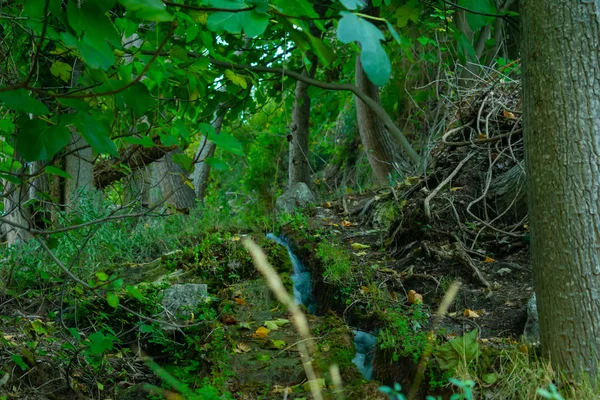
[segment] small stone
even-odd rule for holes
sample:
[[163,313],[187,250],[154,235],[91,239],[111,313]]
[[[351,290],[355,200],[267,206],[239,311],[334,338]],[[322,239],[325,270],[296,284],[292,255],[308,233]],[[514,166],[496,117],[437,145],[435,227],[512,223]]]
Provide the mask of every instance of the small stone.
[[505,268],[507,267],[503,268],[502,268],[497,271],[496,270],[496,274],[502,277],[506,276],[512,273],[512,270],[509,268]]

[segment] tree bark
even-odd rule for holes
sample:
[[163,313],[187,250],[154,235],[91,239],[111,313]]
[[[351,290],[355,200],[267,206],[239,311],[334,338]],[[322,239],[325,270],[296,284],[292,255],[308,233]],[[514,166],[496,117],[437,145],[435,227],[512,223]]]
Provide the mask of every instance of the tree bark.
[[[310,168],[308,158],[308,150],[311,100],[308,94],[309,84],[297,80],[292,115],[291,138],[289,142],[289,170],[288,189],[300,182],[309,184],[310,178]],[[308,75],[305,70],[302,75]]]
[[188,173],[183,167],[172,160],[172,155],[183,153],[179,148],[168,153],[161,159],[153,163],[152,167],[154,193],[150,195],[153,199],[153,205],[163,202],[167,205],[179,211],[186,212],[193,208],[195,203],[195,194],[193,189],[185,183]]
[[[356,98],[356,104],[357,122],[362,143],[367,155],[372,170],[377,181],[382,184],[389,183],[388,179],[388,175],[394,172],[396,168],[403,169],[402,164],[402,158],[400,154],[400,147],[396,140],[388,131],[382,122],[362,100]],[[378,88],[370,81],[364,72],[360,60],[360,56],[356,55],[356,63],[355,78],[357,87],[378,104],[380,103],[379,92]]]
[[64,189],[65,206],[75,206],[74,201],[78,196],[80,191],[93,189],[93,175],[94,161],[92,148],[88,146],[83,137],[74,130],[74,128],[70,128],[71,132],[71,140],[66,149],[67,152],[84,147],[69,154],[65,157],[65,171],[71,175],[72,179],[66,179]]
[[600,113],[600,59],[597,52],[600,47],[600,7],[597,2],[527,0],[521,3],[525,147],[529,193],[529,208],[533,273],[539,314],[541,343],[544,353],[549,356],[555,368],[575,376],[583,372],[597,377],[600,357],[600,189],[600,125],[597,120]]
[[[28,198],[28,192],[26,183],[16,186],[5,181],[4,189],[6,193],[10,193],[3,197],[4,214],[3,218],[7,221],[24,226],[29,226],[30,217],[26,207],[23,206]],[[6,235],[6,241],[9,246],[17,244],[20,241],[25,241],[31,238],[31,235],[26,231],[7,224],[2,224],[3,233]]]
[[[191,176],[192,181],[195,189],[195,193],[196,197],[199,201],[204,202],[206,191],[208,184],[208,179],[211,169],[210,165],[205,162],[207,158],[213,157],[216,148],[215,144],[206,137],[202,139],[195,157],[197,161],[196,162],[194,171]],[[220,105],[215,112],[214,118],[211,124],[215,130],[216,134],[219,134],[223,123],[226,111],[223,110],[224,105]]]

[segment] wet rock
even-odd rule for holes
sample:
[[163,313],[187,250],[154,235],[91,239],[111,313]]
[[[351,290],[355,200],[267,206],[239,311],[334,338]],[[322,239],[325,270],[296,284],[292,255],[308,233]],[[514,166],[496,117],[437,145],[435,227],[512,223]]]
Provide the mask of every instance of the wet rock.
[[539,323],[537,306],[536,299],[536,294],[534,293],[528,302],[527,307],[527,312],[528,316],[523,335],[526,342],[531,343],[538,343],[540,339],[539,334]]
[[305,183],[299,182],[289,189],[276,200],[276,207],[279,212],[286,213],[293,213],[297,209],[301,209],[305,208],[310,204],[314,204],[316,201],[313,193]]

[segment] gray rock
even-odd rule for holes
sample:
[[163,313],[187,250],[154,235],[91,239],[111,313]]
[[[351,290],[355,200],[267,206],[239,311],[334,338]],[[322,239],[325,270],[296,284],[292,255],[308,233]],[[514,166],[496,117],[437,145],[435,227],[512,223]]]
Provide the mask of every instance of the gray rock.
[[[196,309],[199,305],[205,301],[208,296],[206,284],[175,284],[165,290],[162,302],[165,311],[162,316],[163,320],[181,324],[183,320],[177,318],[177,316],[183,317],[187,317],[191,316],[191,312]],[[168,330],[175,329],[164,323],[163,329]]]
[[523,335],[526,342],[531,344],[539,343],[540,339],[539,330],[539,320],[536,299],[536,294],[534,293],[528,302],[527,307],[527,312],[528,316]]
[[301,209],[305,208],[310,204],[316,202],[315,196],[307,185],[303,182],[299,182],[282,194],[276,201],[276,207],[279,212],[286,213],[293,213],[297,209]]
[[512,270],[509,268],[502,268],[497,271],[496,270],[496,274],[500,276],[504,276],[508,275],[512,273]]

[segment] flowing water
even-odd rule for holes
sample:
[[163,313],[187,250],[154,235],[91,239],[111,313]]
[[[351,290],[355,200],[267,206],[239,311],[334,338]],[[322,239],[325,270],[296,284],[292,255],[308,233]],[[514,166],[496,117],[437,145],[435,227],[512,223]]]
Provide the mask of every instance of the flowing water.
[[[311,314],[315,314],[317,306],[312,289],[311,274],[293,251],[291,246],[287,239],[277,236],[272,233],[267,233],[266,238],[271,240],[286,248],[291,262],[293,266],[293,273],[291,276],[293,283],[293,290],[296,303],[305,305]],[[353,362],[366,380],[372,379],[374,355],[377,341],[377,337],[367,332],[355,330],[353,332],[355,335],[354,341],[356,352]]]

